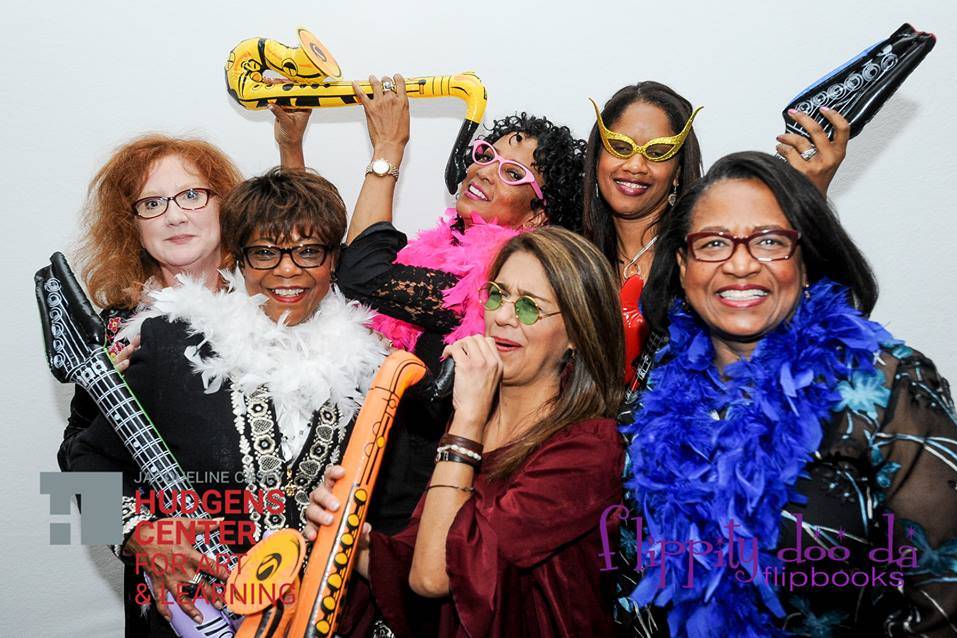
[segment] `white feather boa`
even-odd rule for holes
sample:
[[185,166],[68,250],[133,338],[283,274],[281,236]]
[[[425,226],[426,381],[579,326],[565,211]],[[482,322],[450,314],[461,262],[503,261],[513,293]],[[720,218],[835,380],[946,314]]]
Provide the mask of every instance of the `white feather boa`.
[[267,299],[264,295],[248,296],[240,270],[232,272],[221,271],[227,287],[217,292],[186,276],[178,275],[179,286],[149,292],[149,306],[132,317],[124,326],[119,336],[128,339],[138,334],[145,319],[158,317],[187,323],[190,335],[201,334],[213,350],[213,356],[201,357],[199,347],[188,347],[183,354],[201,377],[206,393],[216,393],[227,379],[235,389],[247,395],[262,385],[267,386],[278,416],[283,436],[283,451],[288,461],[294,458],[306,440],[312,414],[329,400],[337,406],[345,423],[352,419],[362,402],[373,376],[388,350],[385,342],[367,327],[372,312],[355,302],[349,302],[335,289],[329,291],[312,318],[293,326],[284,325],[284,316],[277,324],[260,309]]

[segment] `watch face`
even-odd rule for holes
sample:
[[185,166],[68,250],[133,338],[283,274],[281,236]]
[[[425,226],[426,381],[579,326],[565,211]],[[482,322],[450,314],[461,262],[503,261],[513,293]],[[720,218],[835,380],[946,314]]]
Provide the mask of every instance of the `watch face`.
[[373,172],[377,175],[381,176],[385,176],[389,171],[390,166],[388,162],[384,159],[377,159],[372,162],[371,168]]

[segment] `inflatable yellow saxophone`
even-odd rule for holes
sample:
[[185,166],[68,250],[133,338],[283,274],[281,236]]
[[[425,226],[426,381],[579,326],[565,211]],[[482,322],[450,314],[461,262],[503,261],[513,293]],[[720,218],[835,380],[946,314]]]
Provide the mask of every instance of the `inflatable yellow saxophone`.
[[[277,41],[263,38],[253,38],[242,41],[230,53],[225,66],[226,83],[229,94],[245,109],[263,109],[270,103],[297,108],[317,108],[359,105],[351,81],[342,80],[340,66],[325,47],[306,29],[299,28],[300,47],[290,47]],[[479,77],[470,71],[454,75],[406,78],[406,92],[410,98],[455,97],[464,100],[468,109],[446,166],[445,179],[450,193],[454,193],[467,168],[467,148],[483,117],[487,102],[486,90]],[[263,75],[268,69],[287,78],[288,82],[266,83]],[[360,90],[371,96],[373,91],[369,82],[359,82]]]

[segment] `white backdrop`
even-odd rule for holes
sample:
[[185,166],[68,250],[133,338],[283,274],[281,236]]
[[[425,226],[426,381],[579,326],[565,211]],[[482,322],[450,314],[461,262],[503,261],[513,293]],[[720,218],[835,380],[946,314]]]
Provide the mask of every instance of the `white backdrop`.
[[[747,149],[773,150],[775,135],[783,130],[780,110],[798,90],[907,21],[939,36],[937,47],[851,147],[830,194],[850,232],[871,259],[883,290],[874,316],[902,338],[933,356],[946,376],[957,377],[957,346],[944,321],[957,313],[953,282],[957,269],[957,225],[952,204],[957,198],[957,143],[952,106],[957,102],[954,44],[957,39],[957,4],[933,0],[828,2],[772,3],[761,0],[711,2],[425,2],[208,2],[173,0],[153,3],[93,0],[80,3],[21,2],[4,7],[2,51],[6,75],[0,89],[4,231],[0,253],[9,296],[3,323],[3,437],[1,546],[15,568],[0,580],[0,633],[4,636],[120,636],[119,563],[100,548],[48,545],[49,523],[48,498],[39,494],[39,471],[56,470],[55,454],[67,415],[70,390],[55,383],[45,367],[31,277],[53,251],[68,248],[76,238],[77,217],[89,179],[118,143],[147,130],[201,135],[222,147],[251,176],[278,162],[270,114],[243,112],[224,92],[223,65],[230,49],[244,38],[262,35],[294,45],[297,25],[309,27],[331,49],[350,79],[375,74],[431,75],[475,70],[489,89],[489,119],[521,109],[549,115],[584,137],[594,120],[587,96],[603,101],[621,85],[645,79],[664,81],[705,109],[695,122],[707,165],[728,152]],[[457,100],[412,102],[412,137],[398,188],[397,226],[410,232],[431,224],[450,200],[443,187],[443,168],[464,109]],[[370,152],[359,108],[316,112],[306,143],[307,161],[339,186],[347,203],[354,202]]]

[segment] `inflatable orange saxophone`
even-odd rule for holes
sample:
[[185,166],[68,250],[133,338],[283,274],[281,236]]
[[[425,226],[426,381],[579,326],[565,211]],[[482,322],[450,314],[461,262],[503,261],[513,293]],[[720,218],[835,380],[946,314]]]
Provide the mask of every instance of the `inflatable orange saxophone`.
[[242,565],[233,571],[227,583],[228,591],[264,590],[278,593],[273,604],[261,597],[258,604],[230,604],[231,610],[247,616],[236,633],[237,638],[315,638],[333,635],[357,554],[357,543],[366,519],[375,483],[382,461],[387,440],[400,399],[406,389],[420,381],[426,373],[425,365],[415,356],[404,351],[396,351],[387,357],[375,376],[352,430],[341,465],[347,470],[344,478],[336,482],[332,492],[343,506],[334,514],[333,524],[319,528],[301,583],[298,576],[307,544],[297,530],[282,530],[261,541],[248,553]]
[[[300,47],[291,47],[271,39],[253,38],[242,41],[230,52],[225,68],[227,91],[245,109],[263,109],[269,104],[299,108],[341,107],[359,104],[350,80],[343,80],[338,63],[317,38],[306,29],[299,28]],[[458,184],[464,176],[468,161],[467,148],[483,117],[487,102],[486,90],[479,77],[470,71],[454,75],[407,78],[405,82],[406,93],[410,98],[455,97],[464,100],[467,107],[465,117],[446,166],[445,179],[449,192],[454,194]],[[274,84],[263,81],[266,70],[285,76],[288,82]],[[364,81],[358,83],[361,90],[371,96],[371,83]]]

